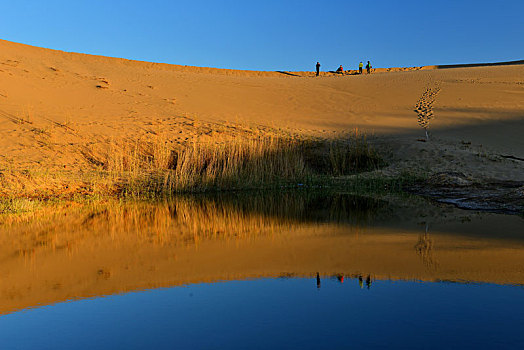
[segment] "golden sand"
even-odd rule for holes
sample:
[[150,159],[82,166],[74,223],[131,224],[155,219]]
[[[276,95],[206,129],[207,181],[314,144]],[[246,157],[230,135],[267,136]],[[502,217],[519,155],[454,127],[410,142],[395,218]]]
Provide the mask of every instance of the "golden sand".
[[[310,72],[261,72],[192,67],[135,61],[50,50],[0,40],[0,171],[13,170],[43,173],[64,172],[70,176],[96,167],[96,156],[110,150],[112,142],[165,139],[174,148],[195,140],[217,140],[223,137],[248,137],[282,130],[303,135],[314,135],[328,138],[355,129],[375,136],[373,142],[382,147],[390,166],[381,172],[392,175],[406,169],[429,171],[460,171],[477,178],[524,180],[524,131],[524,64],[439,69],[435,66],[410,68],[377,69],[370,75],[341,75],[326,73],[316,79]],[[428,130],[429,142],[424,142]]]

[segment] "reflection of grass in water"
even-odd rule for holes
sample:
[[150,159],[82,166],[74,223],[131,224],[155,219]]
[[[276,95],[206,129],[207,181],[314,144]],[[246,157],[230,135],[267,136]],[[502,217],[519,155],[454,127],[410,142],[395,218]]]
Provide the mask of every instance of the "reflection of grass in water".
[[189,200],[179,200],[175,202],[128,204],[114,203],[84,210],[75,210],[66,216],[53,214],[33,220],[25,224],[12,224],[4,235],[4,247],[16,245],[15,249],[20,255],[27,256],[39,252],[63,250],[73,253],[78,245],[95,244],[109,239],[109,244],[153,245],[161,246],[194,244],[207,239],[241,239],[250,236],[266,235],[289,224],[285,222],[270,220],[254,215],[243,215],[243,213],[232,212],[208,203],[205,208],[196,207]]
[[208,239],[233,240],[251,238],[288,232],[291,228],[305,227],[319,223],[346,223],[354,225],[366,225],[384,205],[381,201],[347,195],[324,196],[303,191],[303,193],[287,192],[276,194],[251,193],[251,195],[231,194],[224,196],[185,196],[158,203],[143,202],[137,203],[127,203],[113,202],[80,208],[43,211],[40,216],[25,223],[8,222],[4,220],[6,231],[3,236],[5,241],[4,246],[12,246],[15,241],[16,249],[21,255],[27,256],[39,251],[67,249],[68,252],[74,252],[75,246],[85,241],[111,239],[112,244],[130,244],[179,245],[194,244]]
[[265,192],[249,192],[225,193],[212,195],[185,197],[193,199],[195,205],[200,205],[211,201],[228,210],[286,221],[297,222],[323,222],[338,223],[365,224],[372,220],[376,213],[385,206],[385,202],[373,198],[347,194],[313,191],[298,191]]

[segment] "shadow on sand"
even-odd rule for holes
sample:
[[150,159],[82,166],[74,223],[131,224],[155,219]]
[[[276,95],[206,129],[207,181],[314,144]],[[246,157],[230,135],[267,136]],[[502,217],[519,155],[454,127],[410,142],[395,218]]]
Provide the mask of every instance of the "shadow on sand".
[[524,64],[524,60],[518,60],[514,61],[501,62],[489,63],[481,63],[463,64],[441,65],[436,65],[434,66],[438,69],[445,69],[458,68],[479,67],[503,66],[516,65],[520,65]]
[[296,74],[295,74],[285,71],[275,71],[278,73],[290,76],[299,77],[301,76]]

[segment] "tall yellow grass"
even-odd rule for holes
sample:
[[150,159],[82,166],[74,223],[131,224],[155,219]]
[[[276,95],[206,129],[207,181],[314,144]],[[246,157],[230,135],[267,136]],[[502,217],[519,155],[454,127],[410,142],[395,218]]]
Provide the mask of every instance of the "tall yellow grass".
[[15,198],[24,196],[46,198],[91,194],[142,197],[147,197],[185,192],[202,192],[213,190],[255,189],[295,185],[313,180],[319,176],[341,176],[376,169],[383,163],[379,155],[370,145],[365,135],[354,133],[331,140],[272,134],[263,136],[255,135],[240,137],[215,137],[207,141],[196,140],[183,145],[171,143],[168,137],[158,136],[133,140],[113,140],[108,142],[107,147],[95,149],[84,148],[80,151],[93,168],[78,172],[65,171],[59,172],[0,169],[0,196]]
[[355,129],[348,137],[337,139],[331,142],[329,153],[332,171],[333,175],[345,175],[361,171],[375,170],[382,166],[384,162],[382,158],[379,154],[369,143],[366,134],[362,133]]
[[184,147],[173,149],[167,139],[158,138],[153,141],[113,143],[104,163],[104,168],[116,184],[121,184],[124,192],[139,196],[146,193],[169,193],[195,191],[204,191],[212,189],[237,189],[258,188],[307,181],[316,175],[345,175],[378,168],[382,162],[380,156],[369,144],[365,136],[355,132],[349,136],[332,140],[310,139],[287,136],[266,136],[251,138],[233,138],[202,142],[192,142]]

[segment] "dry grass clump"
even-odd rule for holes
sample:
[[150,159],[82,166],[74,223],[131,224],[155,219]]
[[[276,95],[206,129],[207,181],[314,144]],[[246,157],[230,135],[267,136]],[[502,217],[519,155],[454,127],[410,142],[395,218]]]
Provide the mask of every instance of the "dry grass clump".
[[219,187],[217,188],[257,187],[264,184],[270,184],[282,181],[303,181],[310,173],[306,166],[303,156],[298,151],[301,147],[301,141],[291,138],[286,139],[274,137],[261,138],[244,140],[232,140],[215,144],[207,143],[195,143],[180,151],[174,152],[171,164],[172,173],[171,180],[175,189],[200,188]]
[[380,155],[369,143],[366,135],[358,132],[356,129],[347,139],[338,139],[332,142],[330,146],[330,150],[329,154],[331,163],[332,171],[334,175],[346,175],[361,171],[366,171],[375,170],[384,165],[384,161]]
[[149,193],[199,192],[210,190],[242,189],[270,187],[307,182],[317,175],[339,176],[375,169],[382,165],[382,160],[378,154],[369,144],[365,136],[356,132],[348,136],[331,140],[269,135],[249,138],[233,138],[202,142],[194,141],[183,147],[173,148],[168,140],[160,137],[151,141],[113,143],[103,163],[103,169],[114,183],[119,185],[124,193],[140,196]]
[[233,138],[216,142],[192,142],[184,147],[173,148],[167,140],[159,138],[152,141],[114,143],[108,152],[102,168],[110,179],[121,186],[124,192],[135,195],[150,193],[168,193],[194,191],[205,191],[211,189],[253,188],[284,181],[304,180],[309,174],[302,156],[296,151],[299,146],[299,141],[293,138],[264,137],[248,139]]
[[58,171],[42,170],[37,168],[17,170],[13,169],[8,169],[0,167],[0,202],[4,207],[12,204],[6,204],[13,200],[25,198],[32,199],[45,200],[55,198],[68,198],[72,196],[90,194],[91,192],[91,183],[85,181],[82,174],[75,173],[70,171]]
[[11,198],[0,201],[0,215],[5,214],[19,214],[34,211],[38,207],[40,203],[26,198]]
[[182,145],[171,142],[168,137],[153,135],[135,140],[112,140],[96,149],[86,146],[79,150],[91,167],[80,171],[66,170],[53,171],[49,169],[17,170],[0,167],[0,201],[11,198],[69,198],[73,196],[117,196],[148,197],[185,192],[202,192],[214,190],[277,188],[324,181],[330,177],[345,175],[376,169],[382,165],[382,160],[376,151],[372,148],[364,135],[355,132],[349,135],[330,140],[269,133],[265,135],[246,135],[242,137],[216,136],[205,141],[197,140]]

